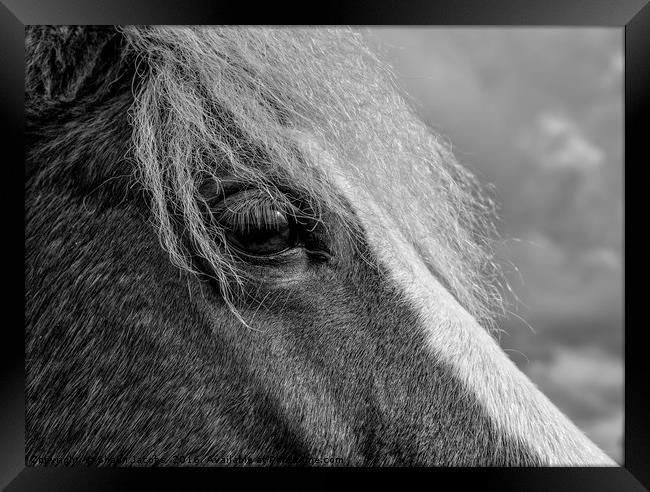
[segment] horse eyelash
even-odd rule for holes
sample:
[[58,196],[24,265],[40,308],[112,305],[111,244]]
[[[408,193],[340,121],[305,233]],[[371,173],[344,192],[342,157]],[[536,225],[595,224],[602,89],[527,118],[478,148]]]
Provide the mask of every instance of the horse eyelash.
[[252,196],[244,200],[224,200],[213,212],[217,221],[223,225],[227,224],[228,228],[241,232],[247,232],[254,228],[270,227],[278,224],[276,213],[281,211],[287,218],[287,220],[293,220],[297,222],[300,215],[300,211],[290,204],[274,198],[270,196]]

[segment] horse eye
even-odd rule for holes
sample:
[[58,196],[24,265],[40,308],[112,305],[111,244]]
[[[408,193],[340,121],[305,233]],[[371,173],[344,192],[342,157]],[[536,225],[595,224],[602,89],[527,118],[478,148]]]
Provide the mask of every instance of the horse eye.
[[279,210],[266,210],[263,220],[247,220],[246,216],[230,217],[231,221],[221,219],[226,229],[226,237],[231,246],[245,254],[253,256],[269,256],[281,253],[296,246],[298,241],[297,226],[290,216]]

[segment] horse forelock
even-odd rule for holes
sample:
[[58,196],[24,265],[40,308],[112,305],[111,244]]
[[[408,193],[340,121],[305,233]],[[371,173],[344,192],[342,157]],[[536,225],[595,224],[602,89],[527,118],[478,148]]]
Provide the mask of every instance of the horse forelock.
[[[403,233],[466,309],[480,321],[489,321],[500,305],[496,266],[490,249],[492,203],[480,193],[475,178],[458,164],[446,146],[417,118],[401,96],[389,68],[368,49],[358,33],[344,29],[197,28],[181,27],[131,27],[122,29],[131,50],[139,57],[136,101],[132,109],[133,151],[142,182],[151,195],[162,241],[175,264],[191,270],[190,256],[173,223],[176,210],[199,255],[210,263],[224,286],[229,277],[238,275],[224,250],[223,232],[201,214],[201,184],[208,179],[218,184],[224,174],[265,189],[279,200],[283,199],[276,186],[281,179],[313,199],[315,219],[320,219],[319,204],[323,204],[347,224],[350,212],[337,188],[336,174],[360,186],[400,224]],[[313,141],[324,159],[303,150]]]
[[[203,215],[201,187],[207,181],[219,186],[224,175],[265,189],[278,200],[284,199],[277,186],[283,184],[310,198],[312,212],[318,220],[324,205],[355,232],[336,177],[344,176],[393,217],[408,240],[415,245],[422,258],[470,313],[488,325],[494,313],[500,311],[499,272],[491,252],[493,207],[471,174],[458,164],[446,146],[416,116],[404,100],[388,66],[364,45],[361,35],[347,29],[295,29],[187,27],[128,27],[117,30],[107,27],[42,27],[27,29],[26,107],[29,113],[61,113],[61,107],[83,96],[86,102],[100,100],[130,64],[135,101],[130,110],[132,168],[151,198],[161,240],[175,265],[192,271],[191,255],[197,254],[207,262],[225,288],[240,276],[224,247],[223,231]],[[92,142],[93,122],[87,120],[80,131]],[[102,53],[115,43],[112,66]],[[96,132],[106,133],[106,118],[95,118],[103,124]],[[192,243],[197,251],[190,252],[187,244]]]

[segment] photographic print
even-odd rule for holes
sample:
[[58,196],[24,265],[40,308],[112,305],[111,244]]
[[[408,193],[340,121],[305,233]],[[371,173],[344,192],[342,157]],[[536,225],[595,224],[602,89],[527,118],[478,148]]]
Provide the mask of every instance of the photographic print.
[[25,28],[25,456],[27,466],[610,466],[623,463],[623,30],[618,28],[464,28],[165,26],[34,26]]

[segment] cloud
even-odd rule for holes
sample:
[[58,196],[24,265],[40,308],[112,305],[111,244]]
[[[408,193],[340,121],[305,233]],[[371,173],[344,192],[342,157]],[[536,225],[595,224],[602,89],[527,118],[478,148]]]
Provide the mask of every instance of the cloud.
[[623,412],[623,385],[624,377],[623,360],[595,347],[582,347],[574,350],[561,347],[556,349],[550,359],[535,361],[523,368],[528,375],[554,402],[564,412],[595,442],[614,459],[620,462],[622,458]]
[[589,347],[576,350],[571,350],[564,348],[558,348],[555,352],[552,360],[546,363],[538,362],[532,364],[529,370],[531,374],[541,375],[550,383],[560,386],[594,392],[621,387],[623,380],[623,369],[622,362],[594,347]]
[[559,169],[568,169],[583,172],[591,171],[601,166],[605,160],[605,152],[586,137],[581,131],[579,126],[567,116],[557,111],[545,110],[539,114],[533,126],[524,131],[517,142],[523,151],[531,155],[536,163],[541,167],[548,170]]
[[623,298],[622,292],[623,280],[623,265],[621,252],[607,246],[595,245],[591,247],[573,248],[537,230],[531,230],[521,240],[510,242],[500,254],[517,266],[518,272],[511,268],[509,279],[521,302],[515,306],[520,315],[526,316],[529,322],[537,322],[545,320],[555,323],[562,318],[567,321],[584,320],[613,320],[622,318]]

